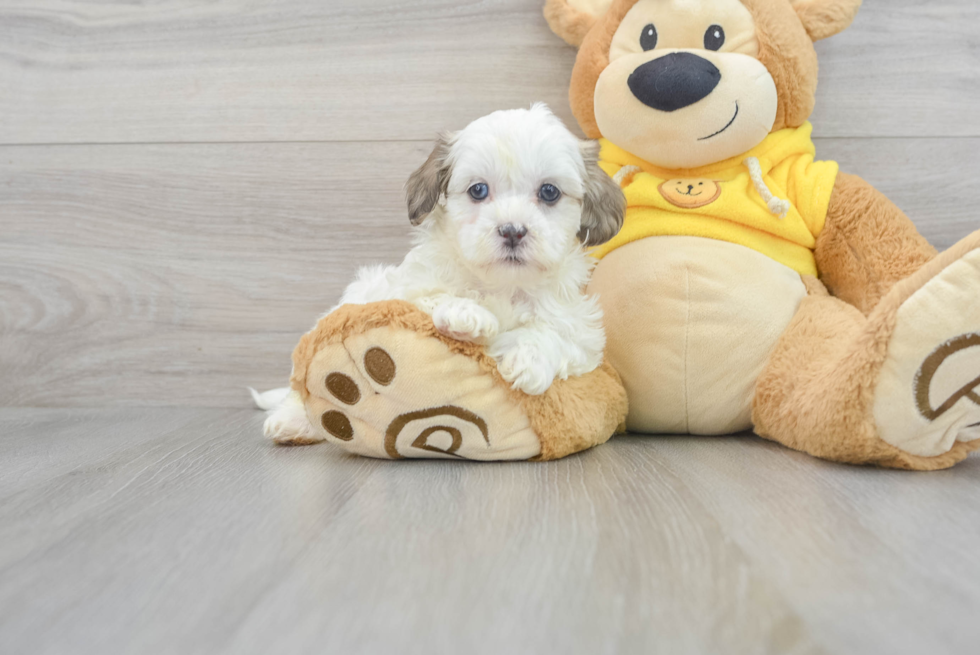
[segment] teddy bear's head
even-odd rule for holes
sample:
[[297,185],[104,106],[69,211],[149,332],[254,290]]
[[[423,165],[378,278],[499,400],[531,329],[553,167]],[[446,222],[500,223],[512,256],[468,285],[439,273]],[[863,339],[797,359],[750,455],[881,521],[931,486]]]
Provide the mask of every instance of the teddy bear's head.
[[773,131],[802,125],[813,111],[817,81],[817,56],[812,42],[833,35],[851,25],[862,0],[546,0],[545,15],[556,34],[580,49],[571,81],[570,102],[574,114],[587,137],[603,137],[645,161],[670,169],[693,168],[728,159],[751,150]]

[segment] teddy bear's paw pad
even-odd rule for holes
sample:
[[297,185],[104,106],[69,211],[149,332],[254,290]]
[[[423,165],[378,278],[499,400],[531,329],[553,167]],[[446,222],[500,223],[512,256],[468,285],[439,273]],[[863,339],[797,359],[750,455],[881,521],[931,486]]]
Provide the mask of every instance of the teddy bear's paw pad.
[[950,451],[956,441],[972,441],[980,438],[980,250],[975,250],[950,265],[911,296],[898,311],[897,321],[878,383],[873,411],[881,439],[913,456],[934,457]]
[[[388,456],[394,459],[421,455],[401,454],[420,451],[437,456],[464,457],[467,452],[490,447],[489,430],[486,420],[461,407],[449,405],[441,407],[421,410],[400,415],[389,424],[385,434],[385,450]],[[461,452],[464,443],[471,447]]]
[[488,460],[527,459],[540,454],[540,444],[526,415],[511,393],[471,358],[451,351],[443,341],[408,330],[384,327],[348,337],[344,342],[326,345],[313,357],[308,369],[306,411],[311,423],[324,438],[357,454],[381,458],[435,458]]

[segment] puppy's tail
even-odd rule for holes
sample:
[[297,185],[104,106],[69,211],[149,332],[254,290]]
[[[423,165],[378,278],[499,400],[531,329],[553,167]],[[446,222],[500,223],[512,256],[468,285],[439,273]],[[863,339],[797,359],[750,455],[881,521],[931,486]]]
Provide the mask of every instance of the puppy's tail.
[[257,408],[264,410],[271,410],[277,407],[289,396],[291,389],[287,387],[279,388],[260,393],[253,388],[248,387]]

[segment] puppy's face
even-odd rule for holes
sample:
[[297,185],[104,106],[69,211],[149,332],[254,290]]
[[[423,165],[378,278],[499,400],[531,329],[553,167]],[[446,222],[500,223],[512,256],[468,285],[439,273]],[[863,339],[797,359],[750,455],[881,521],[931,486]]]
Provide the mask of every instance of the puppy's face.
[[622,225],[624,202],[621,191],[596,164],[597,149],[594,143],[578,141],[543,104],[527,110],[500,111],[477,120],[458,133],[440,140],[428,161],[411,178],[408,185],[409,214],[413,224],[418,224],[439,205],[445,210],[429,220],[439,220],[441,232],[455,243],[458,255],[475,273],[505,282],[528,281],[533,274],[555,270],[567,256],[581,245],[600,245],[614,236]]

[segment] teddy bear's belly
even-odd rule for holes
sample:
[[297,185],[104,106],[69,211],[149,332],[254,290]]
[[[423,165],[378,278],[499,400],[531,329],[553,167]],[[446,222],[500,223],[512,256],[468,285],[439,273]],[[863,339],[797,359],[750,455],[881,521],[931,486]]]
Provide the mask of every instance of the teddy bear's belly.
[[651,433],[723,434],[751,429],[751,406],[756,382],[776,342],[787,327],[807,292],[798,273],[751,249],[726,242],[695,237],[649,237],[621,247],[602,259],[588,291],[599,294],[605,314],[609,360],[621,375],[629,396],[628,428],[633,431]]

